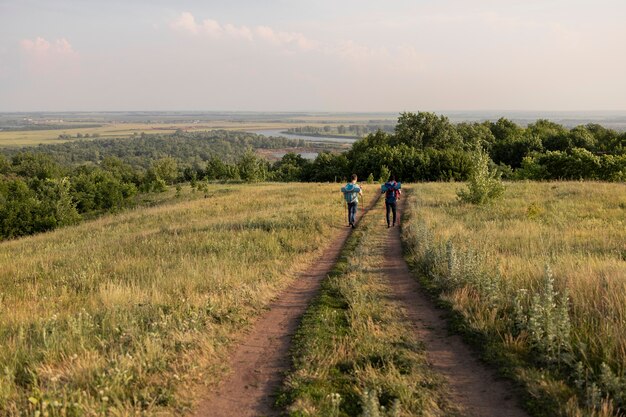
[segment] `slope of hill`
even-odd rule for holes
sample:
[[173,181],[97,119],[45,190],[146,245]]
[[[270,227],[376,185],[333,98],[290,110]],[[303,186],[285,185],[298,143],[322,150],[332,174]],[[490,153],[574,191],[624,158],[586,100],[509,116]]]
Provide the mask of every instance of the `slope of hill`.
[[103,413],[126,414],[164,409],[181,411],[188,403],[187,387],[200,380],[209,381],[222,373],[226,348],[235,333],[240,332],[334,235],[342,217],[342,203],[336,184],[324,185],[263,184],[259,185],[212,185],[208,192],[209,198],[134,210],[51,232],[0,244],[0,410],[10,415],[31,414],[36,411],[51,410],[51,415],[92,415]]

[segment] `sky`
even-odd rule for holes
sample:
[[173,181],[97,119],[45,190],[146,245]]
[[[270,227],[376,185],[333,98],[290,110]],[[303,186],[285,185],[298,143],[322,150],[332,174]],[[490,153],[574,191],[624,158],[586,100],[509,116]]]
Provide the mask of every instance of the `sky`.
[[626,0],[263,0],[105,0],[0,0],[0,111],[128,111],[132,110],[265,111],[319,111],[368,112],[480,110],[578,111],[626,110]]

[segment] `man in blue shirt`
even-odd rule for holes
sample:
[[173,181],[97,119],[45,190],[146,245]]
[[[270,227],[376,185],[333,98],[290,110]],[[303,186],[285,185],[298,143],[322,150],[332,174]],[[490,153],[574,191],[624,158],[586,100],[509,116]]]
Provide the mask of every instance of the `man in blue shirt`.
[[[396,222],[397,208],[397,201],[400,197],[401,191],[401,184],[397,182],[395,176],[391,175],[388,182],[387,182],[381,186],[381,193],[385,194],[386,216],[387,225],[388,229],[391,225],[395,226]],[[390,211],[393,215],[393,224],[390,223]]]

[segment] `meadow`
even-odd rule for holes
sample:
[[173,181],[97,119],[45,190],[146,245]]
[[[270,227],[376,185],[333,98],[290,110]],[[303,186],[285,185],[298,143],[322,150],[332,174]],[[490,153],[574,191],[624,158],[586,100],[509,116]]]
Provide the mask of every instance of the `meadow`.
[[300,271],[306,267],[335,234],[344,209],[335,185],[307,184],[305,193],[302,184],[262,184],[254,185],[210,185],[207,192],[184,196],[183,201],[162,203],[154,207],[130,210],[51,232],[0,243],[0,416],[36,415],[119,415],[167,413],[179,414],[190,408],[201,385],[215,383],[226,369],[227,348],[232,341]]
[[591,182],[508,183],[503,199],[487,206],[464,205],[457,200],[456,192],[462,186],[452,183],[430,183],[417,185],[409,203],[410,222],[403,232],[408,258],[423,284],[454,313],[455,327],[480,348],[486,358],[499,365],[503,371],[522,385],[528,394],[527,399],[535,415],[592,416],[616,416],[626,408],[626,185]]

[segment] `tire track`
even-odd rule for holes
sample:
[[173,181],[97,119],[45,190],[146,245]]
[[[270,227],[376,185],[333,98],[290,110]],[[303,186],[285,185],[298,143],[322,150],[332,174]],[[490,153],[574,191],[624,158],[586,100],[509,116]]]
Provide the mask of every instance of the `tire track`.
[[[306,272],[292,282],[257,320],[246,334],[237,342],[232,343],[235,347],[230,360],[231,371],[218,386],[208,393],[196,409],[195,417],[244,417],[271,416],[280,414],[273,407],[274,395],[281,384],[284,374],[290,366],[289,348],[302,316],[313,297],[317,294],[321,282],[328,274],[334,266],[352,229],[344,227],[336,238]],[[357,224],[378,201],[379,195],[374,197],[367,207],[360,211]]]
[[[384,270],[391,293],[391,297],[404,307],[407,317],[411,322],[419,339],[424,343],[428,359],[434,369],[445,377],[451,390],[452,400],[463,409],[463,415],[469,417],[525,417],[529,416],[517,403],[512,386],[508,382],[497,378],[495,372],[484,365],[475,357],[460,336],[448,334],[446,319],[442,318],[443,311],[437,308],[421,288],[418,282],[411,274],[403,256],[399,226],[388,229]],[[406,200],[402,200],[401,209],[405,208]]]

